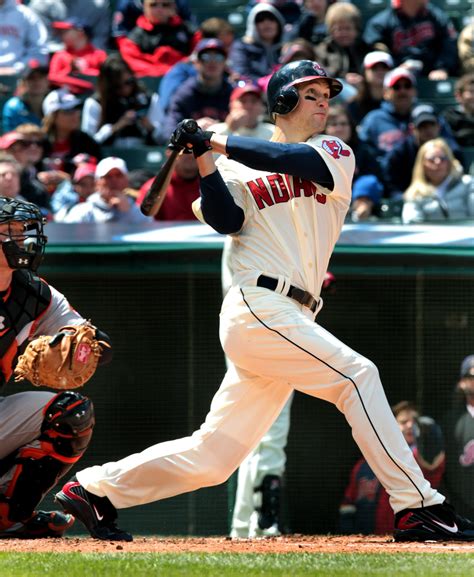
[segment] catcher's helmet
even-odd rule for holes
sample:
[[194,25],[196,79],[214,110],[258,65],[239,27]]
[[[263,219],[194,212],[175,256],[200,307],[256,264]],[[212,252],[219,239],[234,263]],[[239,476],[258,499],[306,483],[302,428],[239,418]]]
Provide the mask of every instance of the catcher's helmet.
[[0,225],[16,222],[24,222],[24,229],[21,234],[12,230],[9,225],[7,232],[0,232],[0,242],[9,267],[13,269],[28,269],[36,271],[42,259],[47,238],[43,233],[43,226],[46,220],[38,207],[34,204],[21,200],[0,196]]
[[309,60],[301,60],[288,63],[273,74],[269,82],[267,90],[267,98],[270,115],[277,113],[284,115],[292,111],[297,105],[299,98],[298,90],[295,87],[296,84],[318,79],[327,79],[330,90],[330,98],[332,98],[341,92],[343,87],[341,82],[334,78],[328,76],[326,72],[317,62]]

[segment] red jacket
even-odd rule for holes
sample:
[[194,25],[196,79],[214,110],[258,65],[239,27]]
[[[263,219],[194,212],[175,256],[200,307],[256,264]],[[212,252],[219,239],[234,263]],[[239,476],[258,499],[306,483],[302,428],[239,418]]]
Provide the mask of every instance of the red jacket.
[[143,15],[138,18],[135,28],[126,36],[117,38],[117,43],[122,56],[137,76],[162,76],[176,63],[192,52],[200,37],[198,33],[192,31],[190,27],[177,16],[170,18],[168,22],[154,25]]
[[98,76],[100,67],[107,57],[106,52],[93,46],[90,42],[83,49],[76,51],[68,49],[58,51],[52,56],[48,76],[51,83],[60,86],[67,86],[71,92],[78,93],[94,89],[94,83],[73,75],[76,74],[91,76]]
[[[167,190],[165,199],[158,213],[155,217],[156,220],[165,221],[178,221],[197,220],[191,207],[193,201],[199,197],[199,176],[192,180],[185,180],[179,176],[174,172]],[[141,188],[137,203],[140,204],[151,185],[153,178],[150,178]]]

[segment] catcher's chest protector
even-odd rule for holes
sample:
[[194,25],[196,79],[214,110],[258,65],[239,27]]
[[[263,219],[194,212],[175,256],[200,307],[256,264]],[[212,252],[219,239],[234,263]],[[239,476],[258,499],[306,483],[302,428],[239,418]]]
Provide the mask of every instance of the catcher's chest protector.
[[13,273],[12,282],[8,290],[0,299],[0,367],[1,371],[0,378],[0,386],[9,380],[18,351],[16,337],[25,326],[39,318],[48,307],[51,301],[51,291],[48,285],[38,277],[33,275],[30,271],[17,270]]

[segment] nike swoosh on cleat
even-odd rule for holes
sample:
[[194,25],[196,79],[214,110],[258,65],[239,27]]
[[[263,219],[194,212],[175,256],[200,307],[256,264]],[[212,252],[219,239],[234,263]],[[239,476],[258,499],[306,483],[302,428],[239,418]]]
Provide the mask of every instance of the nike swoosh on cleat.
[[432,519],[432,522],[438,525],[442,528],[452,533],[456,533],[458,532],[458,528],[455,522],[453,526],[449,526],[445,524]]
[[92,505],[92,507],[96,516],[99,521],[103,520],[104,516],[105,515],[100,515],[95,505]]

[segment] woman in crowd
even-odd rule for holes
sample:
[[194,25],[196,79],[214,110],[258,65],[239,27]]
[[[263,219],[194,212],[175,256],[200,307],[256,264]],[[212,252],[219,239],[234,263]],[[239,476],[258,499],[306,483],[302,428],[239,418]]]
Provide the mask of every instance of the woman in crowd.
[[151,100],[144,87],[140,84],[133,72],[120,55],[114,54],[108,57],[101,67],[98,78],[96,93],[85,100],[82,115],[81,129],[93,138],[100,144],[127,147],[154,143],[153,133],[158,121],[158,98],[156,93]]
[[474,217],[474,184],[472,176],[465,174],[459,161],[454,157],[450,147],[443,138],[438,138],[428,141],[420,147],[416,159],[411,184],[405,193],[402,214],[403,223],[418,223],[428,221],[443,221],[470,218]]

